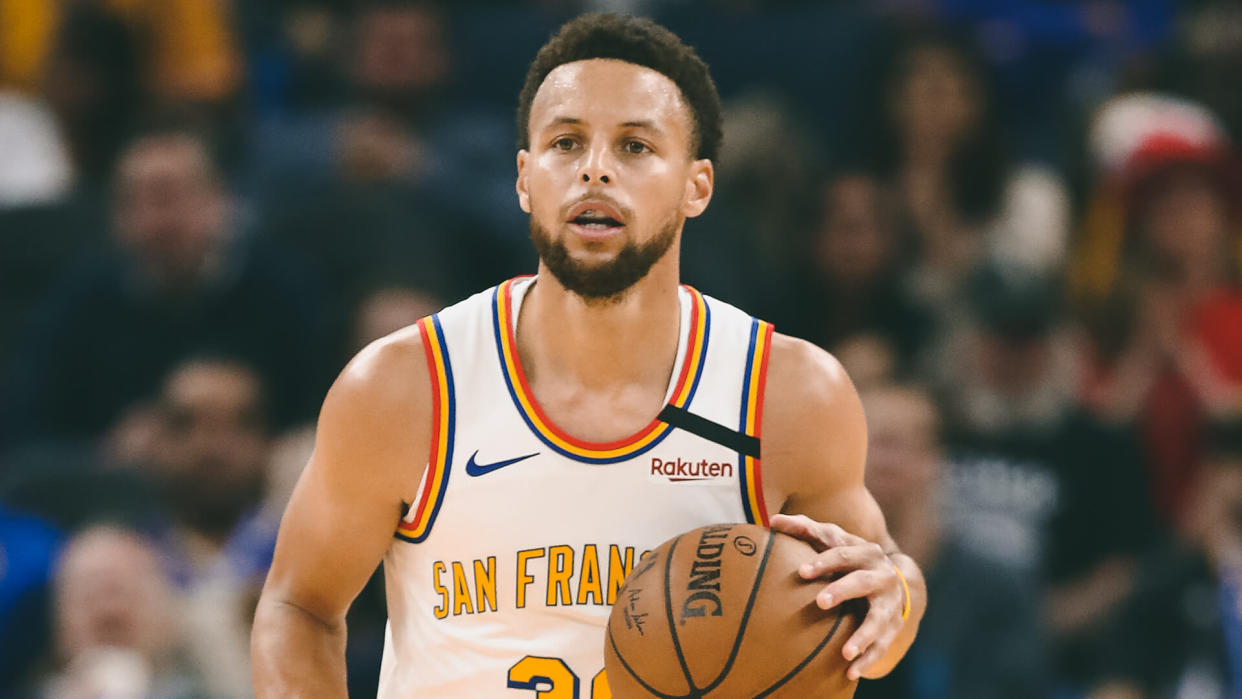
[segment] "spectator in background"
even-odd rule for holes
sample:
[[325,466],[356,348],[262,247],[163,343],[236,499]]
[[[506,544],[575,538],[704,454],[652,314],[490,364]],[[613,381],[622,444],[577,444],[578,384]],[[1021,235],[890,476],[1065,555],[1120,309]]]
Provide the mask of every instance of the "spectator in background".
[[141,698],[184,699],[207,696],[181,655],[181,631],[175,598],[154,546],[133,531],[106,526],[94,526],[79,533],[67,543],[56,570],[54,603],[56,624],[56,672],[47,678],[37,696],[53,699],[137,699]]
[[0,446],[50,439],[95,439],[121,425],[178,359],[206,347],[232,353],[255,365],[272,388],[273,415],[279,425],[308,417],[325,384],[329,369],[321,358],[325,347],[315,289],[299,275],[295,261],[245,234],[240,217],[213,161],[209,143],[192,131],[176,127],[149,132],[131,142],[117,170],[113,209],[114,250],[91,261],[67,278],[34,315],[0,390]]
[[943,380],[949,452],[949,521],[959,534],[963,545],[1005,562],[1048,589],[1047,610],[1058,666],[1070,684],[1086,684],[1105,642],[1096,634],[1102,622],[1115,615],[1133,582],[1134,562],[1151,542],[1153,527],[1149,493],[1142,478],[1142,454],[1136,435],[1126,427],[1100,423],[1076,404],[1075,349],[1059,311],[1059,288],[1054,281],[1012,266],[987,266],[970,279],[972,322],[949,343],[953,369]]
[[0,460],[0,696],[25,699],[56,657],[53,647],[53,603],[50,581],[66,537],[103,522],[132,531],[161,532],[165,515],[160,509],[160,495],[146,479],[128,469],[104,468],[95,452],[59,444],[16,450]]
[[689,223],[682,241],[683,253],[682,274],[687,283],[717,298],[749,309],[783,327],[797,324],[808,300],[798,297],[797,274],[805,264],[805,253],[818,203],[816,171],[822,161],[821,148],[807,123],[798,117],[794,104],[776,92],[755,90],[723,102],[724,133],[720,161],[716,169],[713,205],[699,218]]
[[914,249],[908,276],[912,291],[950,321],[954,305],[960,301],[961,283],[978,264],[991,257],[1042,269],[1053,269],[1063,260],[1069,200],[1059,179],[1045,168],[1013,165],[1006,151],[984,64],[970,43],[941,30],[907,34],[890,60],[882,86],[880,119],[866,125],[875,134],[872,158],[890,187],[898,194],[899,223]]
[[1228,697],[1242,696],[1242,484],[1242,421],[1215,423],[1205,441],[1204,457],[1182,531],[1147,561],[1137,577],[1137,588],[1111,630],[1105,677],[1091,697],[1097,699]]
[[898,208],[908,235],[918,251],[915,261],[918,288],[927,298],[941,301],[949,297],[956,285],[984,256],[988,223],[999,212],[1007,169],[997,117],[992,110],[983,65],[967,43],[937,32],[907,38],[893,58],[884,87],[883,132],[877,157],[879,166],[898,196]]
[[0,0],[0,179],[0,327],[9,331],[0,333],[0,367],[8,364],[17,332],[29,319],[30,312],[77,260],[98,246],[103,237],[102,204],[107,178],[143,104],[140,49],[133,30],[100,2],[29,2]]
[[92,194],[101,195],[144,103],[141,52],[135,31],[114,13],[95,3],[31,3],[51,5],[49,16],[61,14],[54,8],[65,6],[64,14],[53,21],[49,44],[41,64],[43,93],[56,116],[70,152],[80,186],[91,190]]
[[[211,0],[89,0],[85,2],[29,2],[25,0],[0,0],[0,16],[6,19],[0,26],[0,84],[30,90],[39,88],[41,72],[48,56],[65,47],[64,27],[88,15],[109,17],[124,24],[141,48],[135,52],[150,57],[141,77],[149,92],[162,101],[210,103],[230,98],[240,81],[240,63],[231,29],[230,4]],[[90,39],[88,34],[70,32],[70,36],[80,39]]]
[[446,16],[435,3],[412,0],[374,0],[360,4],[350,22],[339,69],[347,82],[346,102],[262,123],[256,137],[253,176],[265,232],[313,262],[336,302],[332,314],[343,326],[369,289],[386,284],[422,287],[450,300],[460,298],[486,279],[526,270],[516,261],[529,258],[525,240],[527,230],[513,191],[513,158],[496,156],[513,150],[510,129],[491,118],[477,118],[451,106],[446,97],[452,62]]
[[894,672],[881,680],[861,682],[856,696],[860,699],[1019,699],[1049,696],[1050,682],[1038,616],[1039,598],[1037,581],[963,545],[952,530],[944,526],[941,509],[945,475],[938,434],[939,420],[934,404],[925,393],[913,387],[891,384],[862,390],[869,431],[867,486],[883,510],[896,543],[925,567],[930,599],[936,600],[921,623],[919,637]]
[[278,520],[262,508],[274,434],[267,413],[268,397],[259,374],[244,363],[228,358],[204,356],[179,363],[166,378],[155,408],[156,426],[140,464],[159,487],[173,522],[165,541],[173,557],[175,579],[186,599],[180,623],[187,632],[186,648],[198,667],[210,670],[204,679],[214,696],[232,697],[248,695],[250,679],[247,649],[251,616],[274,548]]
[[1055,158],[1066,135],[1066,114],[1084,104],[1093,104],[1151,70],[1184,16],[1213,1],[1185,3],[1171,0],[1093,0],[1089,2],[1048,2],[1044,0],[1007,0],[1003,2],[960,2],[956,0],[894,0],[881,4],[879,12],[914,17],[931,15],[976,37],[981,50],[997,74],[996,92],[1007,113],[1009,143],[1027,151],[1038,151]]
[[1095,296],[1084,294],[1093,343],[1092,370],[1085,387],[1088,404],[1107,420],[1138,423],[1149,458],[1149,480],[1162,516],[1171,524],[1180,524],[1201,463],[1204,427],[1210,419],[1242,413],[1242,236],[1241,177],[1232,150],[1207,113],[1195,105],[1142,95],[1121,99],[1106,107],[1100,118],[1104,130],[1124,132],[1110,138],[1131,143],[1116,148],[1121,162],[1117,194],[1120,216],[1113,231],[1117,258],[1111,270],[1099,263],[1098,251],[1110,230],[1090,227],[1084,240],[1084,260],[1096,261],[1097,269],[1085,268],[1080,278],[1105,277],[1100,268],[1111,271],[1109,286],[1098,285]]
[[891,204],[877,181],[868,174],[859,172],[839,175],[825,180],[822,189],[822,211],[805,261],[810,267],[805,290],[800,296],[807,302],[801,315],[806,330],[796,333],[835,353],[847,342],[867,335],[890,349],[896,361],[895,370],[909,370],[928,338],[929,317],[906,293],[902,286],[902,257]]
[[[268,397],[258,373],[243,362],[230,358],[207,355],[191,358],[172,368],[155,403],[156,427],[140,466],[148,469],[153,480],[158,484],[175,523],[174,531],[192,573],[207,571],[229,548],[229,541],[251,523],[246,520],[255,515],[265,492],[267,467],[273,434],[268,412]],[[255,568],[251,562],[241,567]]]
[[136,121],[151,107],[191,104],[200,109],[225,107],[240,83],[240,64],[230,26],[229,4],[211,0],[96,0],[69,2],[0,0],[0,86],[42,93],[53,108],[70,147],[81,185],[102,189]]
[[1058,280],[1013,265],[991,264],[977,269],[966,281],[970,322],[950,343],[955,360],[940,379],[952,427],[963,427],[972,432],[1042,431],[1055,427],[1073,406],[1077,384],[1075,348],[1064,326]]

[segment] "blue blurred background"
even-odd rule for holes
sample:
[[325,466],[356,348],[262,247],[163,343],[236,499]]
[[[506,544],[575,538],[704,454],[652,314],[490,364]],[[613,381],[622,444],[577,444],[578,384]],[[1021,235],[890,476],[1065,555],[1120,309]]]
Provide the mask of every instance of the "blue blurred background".
[[[1233,144],[1242,131],[1242,4],[1226,0],[879,0],[861,3],[739,0],[546,0],[443,3],[387,0],[0,0],[0,697],[248,697],[248,630],[281,512],[313,442],[313,418],[329,383],[352,354],[372,340],[536,264],[513,189],[516,97],[529,60],[560,23],[585,10],[648,14],[677,32],[709,62],[725,103],[725,140],[712,207],[684,231],[684,280],[837,354],[861,391],[872,434],[867,479],[899,544],[926,567],[932,601],[918,641],[892,677],[860,685],[859,698],[1090,697],[1097,699],[1242,697],[1242,178]],[[386,612],[378,576],[350,611],[348,659],[352,694],[374,695]]]

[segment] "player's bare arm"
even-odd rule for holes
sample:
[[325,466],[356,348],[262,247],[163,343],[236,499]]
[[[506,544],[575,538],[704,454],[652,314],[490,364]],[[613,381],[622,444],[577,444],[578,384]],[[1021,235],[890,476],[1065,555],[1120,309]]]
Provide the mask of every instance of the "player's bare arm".
[[864,415],[857,393],[841,365],[826,352],[802,340],[776,334],[773,340],[763,418],[763,479],[769,510],[782,513],[772,516],[771,527],[810,542],[821,553],[800,571],[807,579],[841,576],[825,586],[816,601],[825,610],[850,599],[867,599],[869,606],[866,618],[843,648],[851,679],[884,676],[896,665],[913,641],[926,604],[926,591],[922,574],[914,560],[900,553],[888,532],[882,512],[864,485],[867,433]]
[[415,326],[373,343],[349,364],[328,393],[319,419],[315,450],[294,491],[282,521],[274,559],[256,613],[252,638],[253,671],[257,697],[346,697],[345,647],[346,641],[345,615],[350,605],[372,575],[389,545],[405,504],[414,501],[414,490],[425,467],[430,435],[430,385],[421,339]]

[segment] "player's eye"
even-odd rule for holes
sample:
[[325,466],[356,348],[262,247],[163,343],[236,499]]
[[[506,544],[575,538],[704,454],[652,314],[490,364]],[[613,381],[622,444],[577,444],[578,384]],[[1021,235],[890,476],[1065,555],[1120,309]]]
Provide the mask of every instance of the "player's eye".
[[553,148],[563,151],[568,151],[573,149],[576,144],[572,138],[568,137],[562,137],[553,142]]
[[632,154],[641,154],[650,150],[650,148],[643,142],[635,140],[632,140],[625,142],[624,147],[625,152]]

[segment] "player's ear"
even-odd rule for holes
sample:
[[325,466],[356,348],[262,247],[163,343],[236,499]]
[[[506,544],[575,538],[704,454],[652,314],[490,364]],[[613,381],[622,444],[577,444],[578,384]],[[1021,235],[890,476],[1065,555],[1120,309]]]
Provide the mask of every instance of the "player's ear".
[[714,185],[714,167],[712,161],[708,159],[698,159],[691,164],[690,175],[686,183],[685,197],[683,201],[682,210],[683,215],[689,218],[697,217],[706,209],[713,193]]
[[529,151],[522,149],[518,151],[516,160],[517,170],[516,189],[519,200],[519,204],[522,210],[527,213],[531,213],[530,203],[526,177],[526,164],[529,158]]

